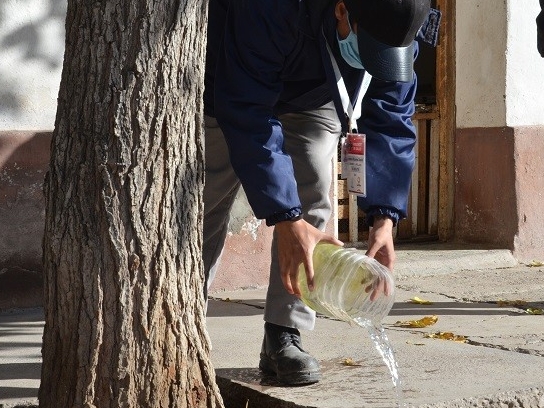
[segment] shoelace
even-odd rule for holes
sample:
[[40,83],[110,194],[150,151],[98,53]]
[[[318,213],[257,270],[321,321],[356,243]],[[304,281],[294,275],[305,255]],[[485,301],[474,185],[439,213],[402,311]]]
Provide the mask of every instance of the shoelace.
[[284,332],[280,333],[280,343],[283,347],[287,347],[291,345],[293,345],[301,349],[300,336],[294,333]]

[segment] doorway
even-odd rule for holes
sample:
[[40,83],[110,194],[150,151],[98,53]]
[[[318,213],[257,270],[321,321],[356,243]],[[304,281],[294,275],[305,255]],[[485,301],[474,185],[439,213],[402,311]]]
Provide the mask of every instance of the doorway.
[[[418,90],[416,96],[416,111],[412,119],[417,131],[416,156],[408,207],[408,217],[400,221],[395,231],[395,241],[417,241],[448,240],[452,233],[453,205],[453,145],[455,126],[455,0],[433,0],[431,5],[441,11],[442,15],[438,46],[434,48],[425,44],[420,44],[420,52],[414,68],[418,78]],[[364,213],[357,208],[355,197],[347,193],[347,184],[337,176],[333,194],[336,207],[335,230],[340,240],[353,245],[368,239],[368,229],[366,225]],[[337,162],[336,176],[341,164]]]

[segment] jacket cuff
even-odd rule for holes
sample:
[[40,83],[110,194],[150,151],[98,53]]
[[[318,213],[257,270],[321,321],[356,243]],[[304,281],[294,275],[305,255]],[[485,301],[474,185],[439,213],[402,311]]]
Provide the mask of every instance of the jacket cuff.
[[280,222],[285,221],[298,219],[302,219],[302,209],[299,207],[295,207],[285,212],[279,212],[272,215],[266,218],[266,226],[272,226]]
[[395,209],[387,207],[370,207],[366,212],[366,222],[369,227],[373,226],[375,216],[382,215],[389,217],[393,222],[393,224],[395,227],[400,219],[400,213]]

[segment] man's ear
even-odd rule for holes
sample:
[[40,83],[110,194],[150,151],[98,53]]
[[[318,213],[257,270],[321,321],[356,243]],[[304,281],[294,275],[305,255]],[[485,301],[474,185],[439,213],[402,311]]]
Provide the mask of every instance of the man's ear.
[[335,14],[337,21],[337,32],[341,39],[345,39],[349,35],[350,31],[350,24],[348,20],[348,12],[343,0],[340,0],[335,7]]
[[337,19],[339,22],[343,21],[347,21],[347,10],[343,1],[344,0],[339,0],[341,1],[338,1],[335,7],[335,15]]

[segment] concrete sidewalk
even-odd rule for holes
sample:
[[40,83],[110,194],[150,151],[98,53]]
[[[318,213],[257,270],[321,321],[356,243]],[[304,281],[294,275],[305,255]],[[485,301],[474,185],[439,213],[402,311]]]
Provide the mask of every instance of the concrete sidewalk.
[[[403,384],[404,403],[413,407],[544,407],[544,315],[530,315],[524,309],[544,307],[544,267],[529,267],[517,264],[508,251],[464,250],[437,244],[423,247],[399,248],[398,255],[396,304],[384,324],[395,351]],[[284,387],[261,375],[257,367],[263,332],[263,313],[265,290],[261,288],[232,292],[215,293],[209,305],[208,328],[213,345],[212,357],[227,408],[295,408],[299,407],[330,408],[395,407],[396,396],[388,371],[363,329],[319,316],[315,331],[302,333],[304,346],[321,362],[323,378],[318,384],[302,387]],[[0,313],[0,407],[12,407],[18,404],[35,404],[40,375],[40,353],[43,313],[39,308]],[[412,320],[436,314],[439,320],[435,325],[420,329],[401,328],[394,324],[398,321]],[[448,332],[467,337],[467,343],[425,338],[425,333]],[[522,307],[497,305],[498,300],[522,300],[530,302]],[[407,301],[415,296],[432,301],[433,305],[417,305]],[[356,365],[344,365],[347,358],[354,360]]]

